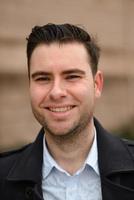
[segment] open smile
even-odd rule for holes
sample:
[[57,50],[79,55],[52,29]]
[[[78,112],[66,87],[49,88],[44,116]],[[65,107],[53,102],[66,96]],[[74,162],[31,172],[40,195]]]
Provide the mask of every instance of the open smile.
[[69,111],[70,110],[74,108],[76,106],[65,106],[61,107],[47,107],[46,109],[50,110],[52,112],[60,113]]

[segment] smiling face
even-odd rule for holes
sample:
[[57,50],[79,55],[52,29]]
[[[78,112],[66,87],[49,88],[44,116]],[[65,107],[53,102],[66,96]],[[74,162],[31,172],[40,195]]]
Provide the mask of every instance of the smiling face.
[[57,43],[53,43],[49,45],[43,44],[40,45],[35,48],[32,54],[30,62],[30,92],[32,109],[34,114],[36,118],[39,122],[45,129],[47,134],[56,135],[70,135],[79,132],[84,131],[85,127],[87,130],[91,123],[93,115],[96,97],[97,98],[100,96],[102,87],[102,74],[98,71],[94,77],[93,77],[89,60],[87,52],[83,44],[75,42],[71,43],[61,44]]

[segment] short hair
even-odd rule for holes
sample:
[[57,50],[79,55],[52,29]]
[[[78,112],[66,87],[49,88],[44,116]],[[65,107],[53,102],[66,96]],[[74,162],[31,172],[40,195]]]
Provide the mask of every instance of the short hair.
[[96,74],[98,66],[98,63],[100,55],[100,49],[95,40],[94,37],[90,36],[84,29],[75,25],[69,24],[56,24],[48,23],[48,24],[41,26],[35,26],[27,39],[27,56],[28,72],[30,72],[30,62],[31,56],[33,51],[38,45],[43,43],[48,45],[55,42],[60,43],[78,42],[83,44],[86,49],[89,56],[89,60],[91,65],[91,68],[93,75]]

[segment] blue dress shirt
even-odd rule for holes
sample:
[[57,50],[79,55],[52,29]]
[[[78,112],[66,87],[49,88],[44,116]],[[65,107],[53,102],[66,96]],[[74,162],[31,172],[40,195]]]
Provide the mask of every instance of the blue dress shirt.
[[93,143],[89,153],[85,162],[81,168],[73,175],[71,175],[59,166],[50,154],[48,150],[45,141],[44,144],[43,160],[42,175],[42,186],[43,196],[45,200],[102,200],[101,187],[100,177],[98,165],[98,153],[97,149],[96,132],[95,128],[94,127],[95,133],[95,135]]

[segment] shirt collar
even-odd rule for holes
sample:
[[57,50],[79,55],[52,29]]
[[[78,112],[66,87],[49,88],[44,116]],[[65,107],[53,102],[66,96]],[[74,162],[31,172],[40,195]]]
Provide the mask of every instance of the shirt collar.
[[[68,176],[69,174],[59,166],[50,154],[47,147],[45,140],[45,136],[44,134],[43,151],[43,166],[42,170],[43,178],[46,178],[52,170],[54,168],[58,169],[58,170],[67,174]],[[97,140],[96,137],[96,130],[94,126],[94,138],[93,143],[90,150],[86,160],[85,161],[85,162],[82,168],[77,171],[76,174],[78,174],[82,171],[83,171],[86,165],[87,165],[93,168],[95,172],[99,175],[98,158]]]
[[97,136],[95,125],[94,127],[94,138],[93,143],[90,150],[86,160],[85,163],[94,169],[95,172],[99,175],[98,159],[98,151],[97,142],[97,138],[96,134]]

